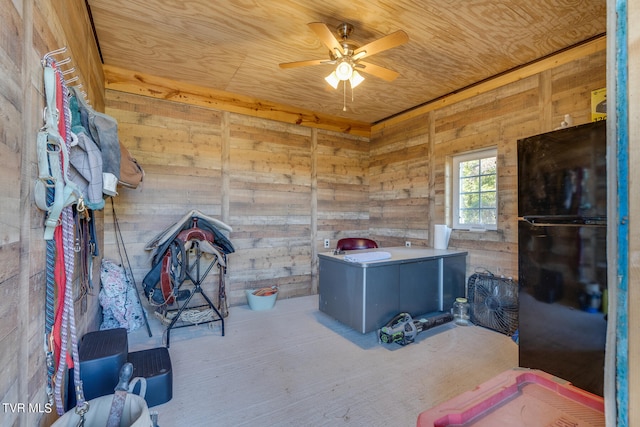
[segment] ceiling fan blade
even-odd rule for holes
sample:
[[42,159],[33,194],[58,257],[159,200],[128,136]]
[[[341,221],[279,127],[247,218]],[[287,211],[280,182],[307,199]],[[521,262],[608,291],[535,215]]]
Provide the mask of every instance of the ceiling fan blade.
[[395,71],[366,62],[361,61],[356,64],[357,70],[367,73],[382,79],[390,82],[396,79],[400,75]]
[[370,56],[383,51],[406,43],[409,39],[407,33],[402,30],[399,30],[395,32],[367,44],[355,50],[353,54],[355,56],[363,52],[367,53],[360,57]]
[[279,67],[284,69],[288,68],[292,68],[306,66],[320,65],[327,64],[331,64],[335,63],[335,61],[327,60],[306,60],[304,61],[300,61],[285,63],[281,63],[280,62]]
[[343,55],[344,53],[342,46],[333,34],[333,32],[328,28],[326,24],[319,22],[314,22],[307,24],[311,29],[323,43],[328,47],[331,52],[335,52],[337,50],[340,55]]

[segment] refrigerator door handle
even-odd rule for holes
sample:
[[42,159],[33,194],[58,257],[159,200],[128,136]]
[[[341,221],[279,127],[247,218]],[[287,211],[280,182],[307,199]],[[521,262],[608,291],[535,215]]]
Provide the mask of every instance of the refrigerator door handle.
[[524,222],[526,222],[532,226],[535,227],[583,227],[587,226],[592,227],[597,227],[599,226],[603,227],[605,226],[599,225],[589,225],[585,224],[567,223],[551,223],[539,222],[524,220]]
[[532,217],[526,216],[523,217],[519,217],[519,221],[520,220],[527,223],[532,226],[540,227],[553,226],[578,226],[583,224],[578,224],[570,222],[560,221],[552,222],[539,217],[533,216]]
[[555,217],[524,216],[522,217],[518,217],[518,220],[526,222],[533,226],[558,226],[569,227],[573,226],[577,227],[588,226],[595,226],[606,227],[606,218],[598,217],[572,217],[568,216],[564,217],[559,216]]
[[528,223],[532,225],[535,225],[535,222],[529,217],[525,216],[523,217],[518,217],[518,221],[523,221]]

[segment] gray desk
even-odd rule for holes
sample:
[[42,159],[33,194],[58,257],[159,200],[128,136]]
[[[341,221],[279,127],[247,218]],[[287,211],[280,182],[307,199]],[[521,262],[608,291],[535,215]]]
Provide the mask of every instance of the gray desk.
[[331,252],[319,254],[319,310],[362,333],[366,333],[381,328],[399,312],[408,312],[413,317],[450,309],[456,297],[465,296],[466,252],[460,251],[396,247],[351,251],[347,254],[376,251],[382,251],[391,253],[391,259],[364,263],[344,261],[344,255],[335,255]]

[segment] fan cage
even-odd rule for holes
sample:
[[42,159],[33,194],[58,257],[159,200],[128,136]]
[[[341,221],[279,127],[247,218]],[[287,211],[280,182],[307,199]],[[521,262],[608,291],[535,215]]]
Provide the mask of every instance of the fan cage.
[[467,294],[470,307],[471,320],[474,324],[488,328],[510,336],[514,334],[518,328],[518,285],[512,278],[498,277],[490,273],[475,273],[468,279]]

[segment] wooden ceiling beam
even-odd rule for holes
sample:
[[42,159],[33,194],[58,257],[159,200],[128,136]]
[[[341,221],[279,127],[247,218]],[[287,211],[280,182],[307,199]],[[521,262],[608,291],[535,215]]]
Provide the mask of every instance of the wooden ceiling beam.
[[370,137],[371,127],[369,123],[360,122],[307,110],[300,109],[285,105],[190,84],[183,83],[169,79],[150,75],[108,65],[103,65],[106,89],[145,96],[213,109],[232,112],[282,122],[361,136]]

